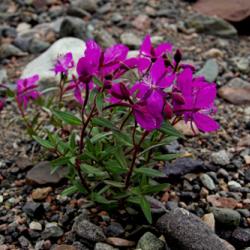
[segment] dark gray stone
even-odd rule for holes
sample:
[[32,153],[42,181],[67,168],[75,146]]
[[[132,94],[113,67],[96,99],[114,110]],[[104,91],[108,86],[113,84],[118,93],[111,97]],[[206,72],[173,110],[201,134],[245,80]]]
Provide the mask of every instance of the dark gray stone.
[[250,168],[249,168],[245,171],[244,175],[245,173],[245,181],[250,182]]
[[23,56],[27,55],[26,53],[22,51],[18,48],[11,44],[2,44],[0,47],[0,60],[3,59],[8,58],[14,56]]
[[94,250],[118,250],[118,249],[111,246],[105,243],[96,243]]
[[95,225],[87,220],[76,220],[73,225],[72,230],[80,237],[87,240],[94,242],[101,242],[105,240],[106,238],[101,228]]
[[106,234],[108,236],[116,237],[121,235],[125,232],[124,228],[118,223],[114,222],[110,224],[106,229],[105,235]]
[[50,47],[50,43],[37,39],[32,39],[30,43],[29,50],[30,53],[34,54],[38,54],[42,52],[43,52]]
[[172,177],[180,177],[188,173],[193,172],[202,171],[206,169],[206,167],[204,163],[200,160],[195,160],[191,158],[180,158],[170,164],[168,162],[163,170],[166,175],[167,176],[171,178]]
[[150,232],[146,232],[139,240],[137,246],[138,249],[145,250],[164,250],[165,248],[165,244],[162,240],[158,239],[155,235]]
[[232,238],[235,245],[236,246],[242,248],[250,246],[250,228],[241,228],[239,227],[235,229],[232,234]]
[[42,204],[34,202],[26,202],[26,203],[23,207],[22,209],[23,211],[24,212],[29,216],[33,218],[34,216],[34,218],[39,217],[43,214],[44,210],[43,206],[42,205]]
[[85,40],[86,36],[86,24],[81,18],[75,17],[71,17],[67,16],[62,22],[60,27],[59,36],[62,37],[74,37],[78,38],[83,39]]
[[45,228],[45,229],[42,233],[41,237],[43,238],[41,239],[59,238],[60,237],[64,234],[63,230],[60,227],[56,226],[52,226]]
[[177,208],[177,209],[171,211],[163,216],[158,220],[156,225],[159,231],[165,236],[167,244],[169,245],[171,249],[176,250],[213,250],[218,249],[223,250],[227,250],[226,246],[222,242],[220,238],[214,233],[208,225],[207,225],[198,217],[184,209]]
[[217,208],[214,207],[210,208],[210,209],[213,214],[214,214],[216,222],[219,224],[223,225],[223,226],[231,228],[236,227],[239,225],[241,217],[239,213],[239,212],[236,211],[232,209],[226,208]]

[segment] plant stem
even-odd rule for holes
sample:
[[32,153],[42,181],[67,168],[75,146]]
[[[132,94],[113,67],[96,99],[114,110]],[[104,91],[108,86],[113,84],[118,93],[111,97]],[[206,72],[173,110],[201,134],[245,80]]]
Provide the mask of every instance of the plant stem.
[[[145,138],[149,133],[150,132],[146,131],[142,134],[142,136],[138,144],[135,143],[134,146],[134,150],[132,158],[132,161],[126,177],[125,180],[125,189],[127,190],[130,184],[130,180],[132,175],[135,164],[136,158],[138,153],[140,149],[140,147]],[[134,138],[134,135],[133,136]],[[133,140],[134,142],[134,139]]]

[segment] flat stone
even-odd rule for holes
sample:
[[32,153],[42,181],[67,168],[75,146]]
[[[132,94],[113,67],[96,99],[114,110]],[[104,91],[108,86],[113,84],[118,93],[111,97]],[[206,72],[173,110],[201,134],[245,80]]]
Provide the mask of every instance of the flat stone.
[[235,87],[231,88],[233,87],[222,86],[218,91],[219,96],[221,97],[230,103],[237,105],[248,104],[250,104],[250,87],[239,88]]
[[236,208],[238,203],[237,200],[236,200],[232,198],[221,197],[216,195],[211,195],[207,196],[207,201],[212,204],[212,206],[216,207],[225,208],[229,208],[233,209]]
[[186,25],[188,28],[192,28],[196,30],[196,32],[201,33],[205,33],[216,36],[225,37],[235,37],[237,34],[237,30],[231,24],[224,20],[220,18],[216,17],[207,16],[199,14],[195,14],[186,20]]
[[216,222],[217,223],[229,228],[237,227],[239,225],[241,217],[239,213],[237,211],[227,208],[217,208],[213,207],[210,209],[213,214],[214,214]]
[[131,247],[135,245],[135,242],[120,238],[116,237],[110,237],[106,239],[107,243],[108,243],[114,246],[121,247]]
[[72,52],[75,63],[84,55],[85,43],[81,40],[77,38],[68,37],[60,39],[54,43],[51,47],[38,57],[29,63],[25,68],[22,74],[21,78],[26,78],[36,74],[39,72],[40,80],[39,79],[40,88],[42,89],[53,86],[57,82],[59,82],[60,78],[58,75],[57,78],[52,70],[51,70],[54,66],[54,64],[59,55],[64,54],[68,52]]
[[35,200],[42,200],[46,199],[48,195],[52,190],[52,188],[50,187],[46,187],[44,188],[38,188],[32,191],[32,199]]
[[219,67],[216,59],[208,59],[205,64],[201,70],[197,72],[197,75],[202,76],[204,76],[207,81],[210,82],[214,82],[216,80],[219,73]]
[[24,213],[25,213],[30,217],[35,217],[33,218],[39,217],[43,214],[44,210],[43,206],[42,205],[42,204],[34,202],[26,202],[26,203],[23,207],[22,209]]
[[36,164],[31,170],[28,171],[26,178],[28,182],[41,185],[52,184],[56,184],[58,183],[65,178],[65,176],[68,170],[66,168],[62,168],[58,169],[59,170],[52,174],[51,173],[52,168],[50,162],[46,161]]
[[195,172],[197,172],[205,170],[206,168],[205,164],[200,160],[195,160],[191,158],[180,158],[169,164],[170,163],[166,163],[166,165],[163,171],[166,175],[167,177],[174,178],[181,177],[188,173]]
[[98,6],[97,5],[97,1],[95,0],[83,0],[85,1],[79,0],[72,0],[70,1],[72,6],[92,13],[96,11]]
[[32,161],[26,156],[20,156],[16,159],[15,163],[18,168],[23,171],[27,169],[33,165]]
[[184,209],[177,208],[177,209],[171,211],[160,218],[157,222],[156,226],[160,232],[164,235],[170,248],[174,250],[188,250],[186,249],[195,250],[211,250],[218,249],[225,250],[227,249],[218,236],[213,232],[209,226],[204,223],[201,219],[188,211]]
[[52,226],[50,227],[46,227],[44,231],[43,231],[41,235],[42,239],[58,238],[60,238],[64,233],[62,229],[58,226]]
[[87,240],[94,242],[101,242],[105,240],[106,238],[101,228],[92,223],[85,219],[81,220],[76,220],[73,225],[72,230],[80,237]]
[[2,44],[0,47],[0,60],[3,59],[15,56],[19,57],[21,56],[25,56],[28,54],[22,51],[18,48],[11,44]]
[[54,246],[52,250],[77,250],[77,248],[71,245],[61,244],[63,245],[56,245],[55,248]]
[[146,232],[139,240],[137,245],[137,249],[146,250],[165,250],[165,244],[162,240],[158,239],[155,235],[150,232]]
[[210,15],[213,16],[218,16],[226,20],[233,22],[239,22],[245,19],[250,16],[250,4],[248,0],[209,0],[209,2],[205,0],[199,0],[193,7],[194,7],[194,9],[204,14]]

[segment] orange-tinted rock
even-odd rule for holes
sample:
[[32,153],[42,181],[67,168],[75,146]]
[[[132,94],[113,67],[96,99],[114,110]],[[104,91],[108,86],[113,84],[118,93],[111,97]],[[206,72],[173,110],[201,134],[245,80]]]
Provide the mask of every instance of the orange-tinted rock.
[[249,17],[250,15],[250,1],[248,0],[200,0],[193,6],[195,10],[204,14],[213,16],[215,15],[229,21],[235,22],[239,22]]
[[108,238],[107,239],[107,243],[108,243],[114,246],[121,247],[131,247],[135,245],[135,242],[120,238],[114,237],[110,237]]
[[221,88],[220,88],[218,92],[221,97],[227,101],[233,104],[250,104],[250,88],[234,88],[225,86]]
[[225,208],[229,208],[233,209],[237,206],[238,202],[235,199],[231,198],[221,197],[214,195],[211,195],[207,196],[207,201],[213,205],[215,207]]

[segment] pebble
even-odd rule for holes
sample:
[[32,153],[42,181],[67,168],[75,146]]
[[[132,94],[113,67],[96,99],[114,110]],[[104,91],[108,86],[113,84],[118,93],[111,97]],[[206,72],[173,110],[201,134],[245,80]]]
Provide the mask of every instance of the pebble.
[[32,199],[35,200],[44,200],[52,190],[52,188],[50,187],[46,187],[44,188],[38,188],[32,191]]
[[116,237],[110,237],[106,239],[107,243],[108,243],[114,246],[121,247],[131,247],[135,245],[135,242],[120,238]]
[[215,231],[215,219],[213,213],[208,213],[202,216],[204,217],[200,218],[211,228],[214,233]]
[[175,249],[177,245],[179,250],[185,250],[189,249],[202,250],[206,249],[211,250],[217,249],[226,250],[226,248],[219,238],[212,230],[208,225],[207,225],[198,217],[186,210],[181,208],[173,210],[159,218],[156,224],[157,229],[164,235],[170,248],[174,248]]
[[165,250],[165,245],[163,241],[159,239],[153,234],[150,232],[146,232],[139,240],[137,245],[137,249],[146,250]]
[[78,250],[75,246],[63,244],[62,245],[58,245],[54,246],[52,250]]
[[82,9],[91,13],[95,12],[97,9],[97,1],[95,0],[83,0],[85,1],[79,0],[72,0],[70,1],[72,6],[78,8]]
[[213,205],[211,206],[225,208],[229,208],[233,209],[237,207],[238,203],[238,201],[232,198],[221,197],[216,195],[211,195],[207,196],[207,201]]
[[1,45],[0,46],[0,60],[11,57],[16,56],[24,56],[28,54],[24,52],[18,48],[11,44],[3,44]]
[[5,69],[4,68],[0,68],[0,83],[4,83],[7,79],[7,73]]
[[130,47],[131,48],[135,48],[139,47],[141,43],[141,39],[133,33],[129,32],[125,33],[123,33],[120,38],[121,42],[126,45]]
[[45,230],[44,230],[41,235],[42,239],[59,238],[62,236],[63,236],[64,233],[62,229],[54,223],[54,224],[50,226],[51,225],[47,226],[46,224]]
[[229,153],[225,150],[221,150],[217,152],[213,152],[211,155],[211,160],[214,164],[218,165],[225,166],[229,164],[230,164],[230,158]]
[[118,250],[118,249],[111,246],[107,244],[103,243],[96,243],[95,248],[94,246],[94,250]]
[[239,213],[237,211],[227,208],[218,208],[212,207],[211,210],[212,213],[214,214],[216,222],[217,223],[229,228],[237,227],[239,225],[241,217]]
[[33,202],[28,201],[23,207],[24,208],[22,208],[25,213],[29,216],[33,218],[35,218],[39,217],[43,214],[44,210],[43,205],[39,203]]
[[209,175],[205,174],[201,174],[200,177],[200,179],[202,183],[207,189],[211,190],[211,191],[216,189],[216,187],[213,180]]
[[232,234],[232,240],[235,244],[238,247],[242,249],[242,248],[250,246],[250,228],[241,228],[239,227],[235,229]]
[[235,181],[229,181],[228,184],[229,188],[241,188],[242,187],[241,184]]
[[219,72],[219,67],[216,59],[208,59],[205,63],[205,64],[200,71],[197,72],[197,75],[202,76],[204,76],[207,81],[209,82],[213,82],[217,79]]
[[42,231],[42,226],[39,222],[33,221],[29,224],[29,227],[31,230]]
[[222,58],[224,54],[223,51],[220,50],[216,48],[213,48],[204,53],[204,56],[207,57],[218,58]]
[[72,230],[75,231],[78,236],[84,239],[94,242],[101,242],[105,240],[106,238],[101,228],[92,223],[85,219],[81,220],[76,220],[73,225]]
[[106,229],[105,234],[108,236],[121,236],[125,231],[123,227],[122,228],[121,224],[114,222],[110,224]]
[[116,42],[116,41],[111,34],[104,29],[98,29],[100,30],[95,30],[94,33],[94,37],[97,43],[98,43],[102,46],[106,48],[111,46],[117,43]]

